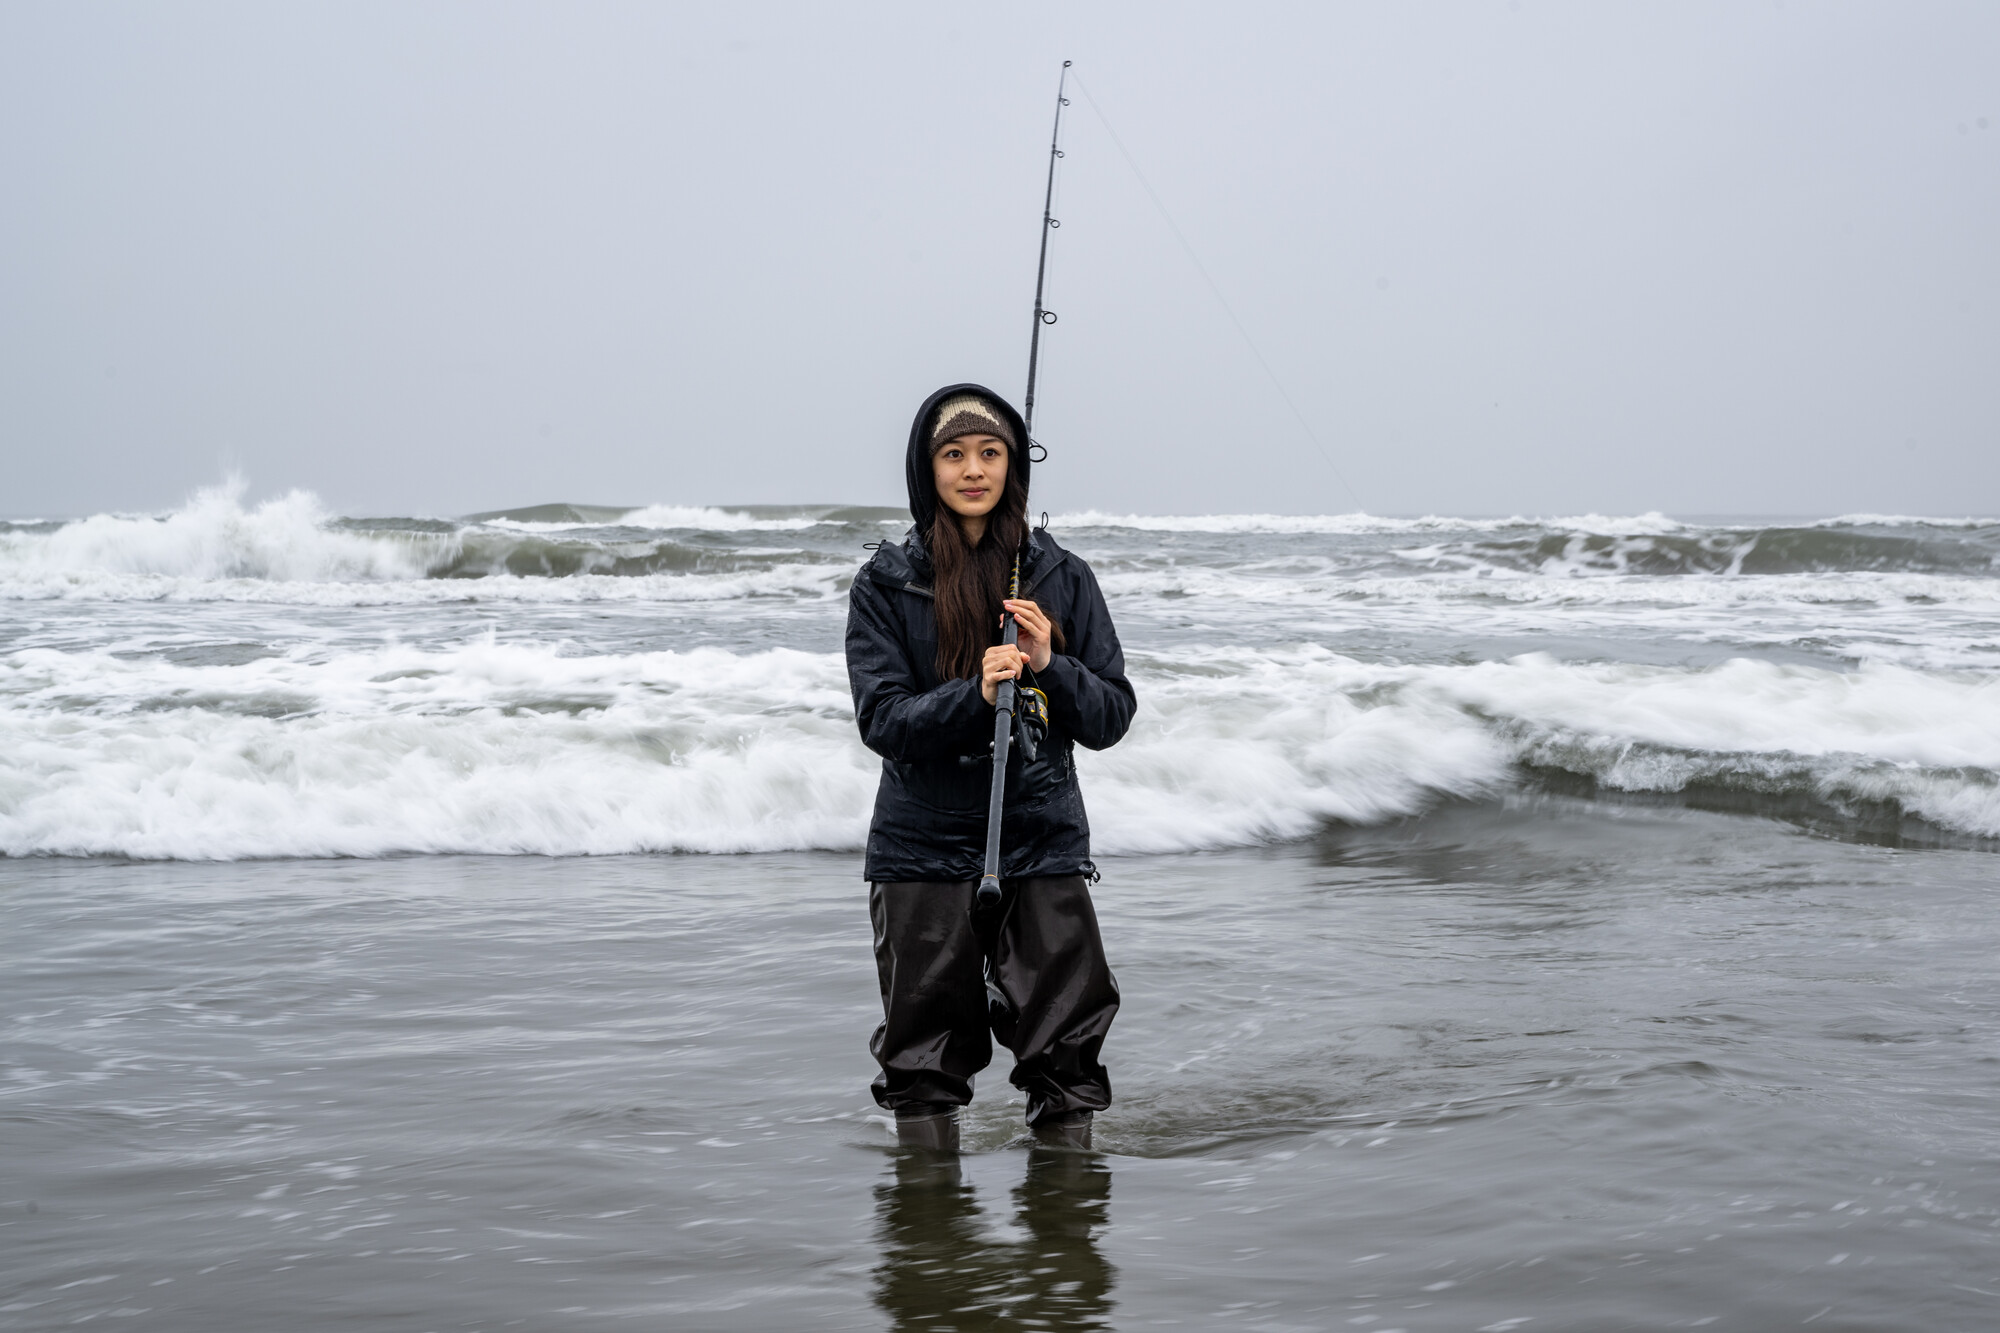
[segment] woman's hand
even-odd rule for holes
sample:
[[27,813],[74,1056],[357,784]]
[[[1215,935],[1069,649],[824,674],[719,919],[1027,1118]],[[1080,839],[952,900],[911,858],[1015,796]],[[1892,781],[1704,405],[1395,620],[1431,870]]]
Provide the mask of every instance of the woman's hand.
[[983,660],[981,687],[984,699],[990,705],[996,704],[999,682],[1011,679],[1018,680],[1024,667],[1038,672],[1047,668],[1052,654],[1050,621],[1033,601],[1009,599],[1002,602],[1006,610],[1014,615],[1018,630],[1018,647],[999,645],[988,649]]
[[1029,669],[1040,673],[1048,667],[1052,652],[1052,631],[1049,619],[1033,601],[1011,599],[1002,601],[1005,609],[1014,615],[1019,631],[1018,635],[1020,647],[1027,656]]
[[1029,657],[1017,647],[997,644],[986,651],[982,667],[981,690],[987,705],[997,705],[998,688],[1002,681],[1019,678],[1022,667],[1029,663]]

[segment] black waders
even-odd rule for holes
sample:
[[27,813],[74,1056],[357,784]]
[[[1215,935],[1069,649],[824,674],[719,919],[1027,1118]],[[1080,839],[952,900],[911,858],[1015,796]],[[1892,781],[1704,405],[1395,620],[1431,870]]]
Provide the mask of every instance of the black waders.
[[1110,1105],[1111,1088],[1099,1051],[1120,1004],[1084,876],[1004,881],[999,907],[973,911],[973,882],[903,882],[871,884],[870,905],[884,1016],[869,1045],[882,1070],[871,1088],[877,1102],[897,1115],[899,1142],[955,1150],[957,1108],[971,1101],[974,1075],[989,1064],[996,1036],[1016,1057],[1010,1081],[1028,1095],[1027,1119],[1039,1138],[1059,1146],[1089,1147],[1090,1113]]

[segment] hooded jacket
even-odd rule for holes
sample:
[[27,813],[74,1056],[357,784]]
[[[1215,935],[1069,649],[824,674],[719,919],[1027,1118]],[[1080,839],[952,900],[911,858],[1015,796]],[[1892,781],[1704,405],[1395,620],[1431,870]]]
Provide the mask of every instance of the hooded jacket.
[[[942,400],[963,393],[979,394],[1005,414],[1017,440],[1028,441],[1025,423],[1000,396],[978,385],[958,383],[931,394],[915,416],[908,444],[906,476],[914,525],[899,543],[884,542],[852,582],[846,637],[847,664],[861,739],[884,760],[867,847],[865,877],[876,882],[977,880],[982,874],[994,714],[975,679],[943,680],[938,671],[932,564],[924,542],[938,506],[927,438],[931,418]],[[1039,685],[1049,697],[1050,729],[1034,763],[1024,763],[1018,746],[1009,753],[1000,873],[1007,878],[1066,876],[1090,872],[1089,828],[1073,762],[1074,745],[1100,750],[1123,738],[1136,703],[1103,594],[1086,562],[1060,548],[1045,530],[1034,530],[1022,554],[1021,598],[1035,601],[1063,631],[1064,649],[1024,682]],[[1025,486],[1030,462],[1025,448],[1011,451],[1009,463]]]

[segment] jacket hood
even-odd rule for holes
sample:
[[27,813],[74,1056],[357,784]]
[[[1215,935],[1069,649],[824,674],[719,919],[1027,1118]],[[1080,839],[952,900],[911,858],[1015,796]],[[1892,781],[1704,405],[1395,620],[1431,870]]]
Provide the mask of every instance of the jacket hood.
[[959,383],[941,388],[927,398],[917,412],[911,428],[906,457],[906,473],[911,513],[919,536],[929,532],[938,505],[928,442],[928,432],[938,408],[945,399],[963,394],[975,394],[991,402],[1004,417],[1020,446],[1010,451],[1009,470],[1017,473],[1022,490],[1027,491],[1030,475],[1030,450],[1026,423],[1013,406],[1001,395],[979,384]]

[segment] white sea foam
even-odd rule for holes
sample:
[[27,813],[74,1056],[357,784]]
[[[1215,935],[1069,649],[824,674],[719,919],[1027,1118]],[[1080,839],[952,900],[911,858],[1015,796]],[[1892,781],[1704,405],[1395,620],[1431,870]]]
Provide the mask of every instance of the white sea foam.
[[[424,852],[585,853],[859,848],[877,767],[855,737],[841,658],[792,650],[579,655],[570,649],[486,641],[433,651],[392,645],[363,652],[298,652],[237,665],[189,666],[98,651],[22,650],[0,660],[0,851],[203,859]],[[1165,661],[1135,659],[1142,707],[1129,738],[1109,752],[1079,755],[1099,851],[1151,853],[1300,837],[1328,818],[1368,823],[1420,810],[1439,797],[1500,791],[1522,761],[1568,769],[1614,788],[1665,792],[1708,781],[1832,802],[1887,801],[1960,833],[2000,837],[2000,680],[1875,666],[1849,673],[1740,660],[1706,670],[1562,663],[1541,655],[1464,666],[1368,664],[1321,650],[1193,649]]]

